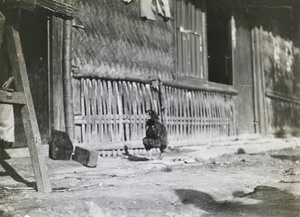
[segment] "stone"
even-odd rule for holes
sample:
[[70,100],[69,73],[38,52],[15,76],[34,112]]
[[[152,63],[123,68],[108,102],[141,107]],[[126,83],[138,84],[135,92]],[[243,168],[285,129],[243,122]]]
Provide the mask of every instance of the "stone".
[[51,159],[60,160],[70,160],[74,149],[74,147],[68,133],[61,131],[54,130],[51,132],[51,136],[49,142],[49,156]]
[[76,146],[75,149],[74,155],[72,156],[72,160],[76,161],[84,165],[84,166],[91,167],[96,167],[97,165],[98,159],[98,155],[99,155],[98,151],[92,150],[87,149],[82,147]]

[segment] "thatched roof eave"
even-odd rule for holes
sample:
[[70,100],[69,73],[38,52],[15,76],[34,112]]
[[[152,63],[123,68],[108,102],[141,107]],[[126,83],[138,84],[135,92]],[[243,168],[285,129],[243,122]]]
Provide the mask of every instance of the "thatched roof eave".
[[36,5],[44,8],[48,10],[52,11],[52,12],[62,16],[66,16],[72,18],[74,18],[75,17],[77,13],[77,9],[73,6],[70,4],[65,3],[52,0],[36,0]]
[[2,2],[0,5],[1,10],[7,10],[15,8],[21,8],[26,10],[33,11],[36,7],[37,6],[44,8],[60,16],[71,18],[75,17],[77,13],[77,9],[73,6],[71,4],[54,0],[9,0]]

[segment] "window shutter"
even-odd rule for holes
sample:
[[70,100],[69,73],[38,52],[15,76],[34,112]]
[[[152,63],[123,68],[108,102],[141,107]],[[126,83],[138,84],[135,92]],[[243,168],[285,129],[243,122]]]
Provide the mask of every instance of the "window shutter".
[[202,20],[201,1],[197,0],[178,0],[177,3],[176,29],[177,33],[177,67],[179,76],[183,76],[195,78],[204,79],[203,65],[202,30]]

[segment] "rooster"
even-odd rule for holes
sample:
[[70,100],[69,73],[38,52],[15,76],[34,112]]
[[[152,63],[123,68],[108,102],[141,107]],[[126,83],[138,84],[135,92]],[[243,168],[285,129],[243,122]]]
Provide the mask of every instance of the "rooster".
[[146,136],[143,140],[143,143],[146,150],[150,155],[152,157],[150,150],[153,148],[159,148],[160,152],[159,159],[162,159],[162,154],[168,143],[167,136],[167,132],[166,128],[164,124],[160,122],[158,115],[155,111],[151,110],[147,110],[147,113],[151,116],[149,117],[151,118],[146,121],[146,125],[147,129],[146,130]]

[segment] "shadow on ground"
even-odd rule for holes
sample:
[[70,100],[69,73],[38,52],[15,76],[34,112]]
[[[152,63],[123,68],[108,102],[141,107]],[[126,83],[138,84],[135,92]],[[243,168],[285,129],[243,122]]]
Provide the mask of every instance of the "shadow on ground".
[[294,161],[300,161],[300,156],[292,155],[271,155],[271,157],[282,160],[288,160],[296,162]]
[[0,216],[3,217],[13,217],[13,214],[11,214],[3,210],[0,210]]
[[[198,208],[207,212],[206,216],[242,216],[240,215],[249,216],[276,216],[280,217],[285,216],[300,216],[300,198],[297,196],[290,193],[273,187],[265,186],[259,186],[254,189],[254,191],[249,193],[239,192],[233,192],[233,197],[238,198],[242,201],[241,199],[246,199],[243,202],[216,201],[213,197],[206,193],[199,191],[188,189],[176,189],[175,191],[179,198],[183,204],[191,204]],[[255,199],[255,203],[246,202],[251,200]]]
[[[9,159],[11,159],[5,150],[6,149],[0,149],[0,164],[5,171],[6,172],[0,172],[0,177],[3,176],[9,176],[17,182],[24,183],[26,186],[35,188],[36,183],[34,182],[30,182],[26,180],[21,176],[17,173],[15,169],[4,160]],[[1,210],[0,213],[1,214]],[[3,215],[0,215],[1,216]]]

